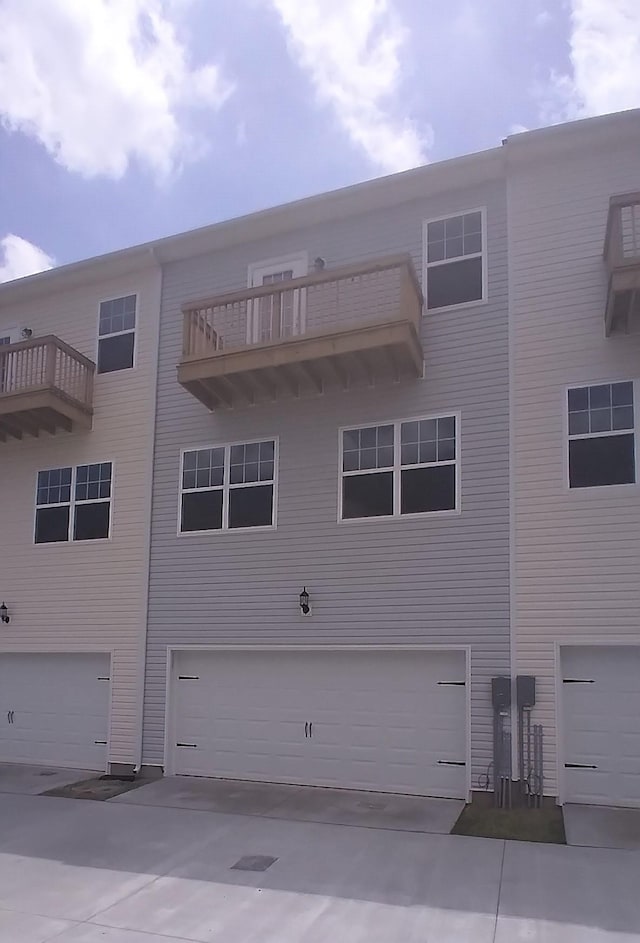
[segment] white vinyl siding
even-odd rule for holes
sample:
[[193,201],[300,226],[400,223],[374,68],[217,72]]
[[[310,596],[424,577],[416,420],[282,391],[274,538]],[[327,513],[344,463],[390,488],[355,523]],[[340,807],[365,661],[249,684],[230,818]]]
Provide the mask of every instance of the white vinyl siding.
[[637,380],[640,357],[640,334],[605,337],[604,326],[607,280],[602,255],[610,196],[640,188],[638,153],[640,134],[629,130],[632,117],[618,116],[615,121],[626,127],[618,142],[613,131],[599,144],[587,135],[571,152],[511,168],[508,193],[509,209],[514,481],[514,625],[517,672],[537,677],[537,702],[532,719],[544,726],[545,791],[557,795],[556,676],[556,642],[603,640],[640,644],[640,490],[636,484],[619,487],[569,488],[567,462],[567,389]]
[[[11,548],[0,564],[3,597],[11,613],[11,624],[1,627],[0,652],[68,652],[99,648],[112,650],[112,714],[109,762],[136,763],[138,754],[144,638],[146,614],[150,503],[160,273],[150,260],[147,268],[128,275],[112,276],[110,262],[104,262],[104,275],[88,283],[65,290],[61,276],[53,290],[27,298],[20,304],[4,302],[2,317],[8,325],[28,326],[36,337],[52,333],[95,361],[98,307],[101,299],[137,295],[137,369],[95,375],[93,430],[87,433],[29,436],[0,445],[0,487],[3,541]],[[37,474],[40,470],[88,465],[98,458],[113,462],[111,540],[72,541],[51,545],[34,545],[34,523]]]

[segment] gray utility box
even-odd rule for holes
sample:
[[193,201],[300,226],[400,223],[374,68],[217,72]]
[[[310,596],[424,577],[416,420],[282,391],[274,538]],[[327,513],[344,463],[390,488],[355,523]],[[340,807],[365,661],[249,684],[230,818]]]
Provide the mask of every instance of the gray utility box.
[[509,708],[511,703],[511,678],[506,676],[493,677],[491,681],[492,695],[492,704],[494,709],[501,710]]
[[516,686],[517,704],[518,708],[525,708],[534,707],[536,700],[536,681],[535,676],[529,676],[519,675],[516,679]]

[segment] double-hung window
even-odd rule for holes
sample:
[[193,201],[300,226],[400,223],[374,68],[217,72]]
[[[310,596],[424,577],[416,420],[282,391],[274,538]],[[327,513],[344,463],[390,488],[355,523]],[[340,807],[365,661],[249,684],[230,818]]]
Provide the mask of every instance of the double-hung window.
[[134,363],[135,334],[136,326],[136,295],[127,296],[105,301],[100,304],[99,321],[98,362],[98,374],[132,368]]
[[180,533],[244,528],[273,526],[275,519],[276,445],[274,439],[256,442],[185,451],[182,456],[181,480]]
[[477,210],[470,213],[429,221],[425,225],[426,257],[426,309],[434,309],[477,302],[485,300],[486,262],[484,240],[483,211]]
[[108,538],[110,531],[112,476],[112,464],[108,462],[44,470],[39,472],[37,480],[35,532],[35,543],[46,543],[76,541]]
[[568,391],[569,475],[569,487],[577,488],[636,483],[634,413],[634,386],[632,381],[621,382],[573,388]]
[[455,415],[403,421],[376,426],[342,430],[341,518],[348,519],[419,514],[456,510],[458,503],[458,431]]

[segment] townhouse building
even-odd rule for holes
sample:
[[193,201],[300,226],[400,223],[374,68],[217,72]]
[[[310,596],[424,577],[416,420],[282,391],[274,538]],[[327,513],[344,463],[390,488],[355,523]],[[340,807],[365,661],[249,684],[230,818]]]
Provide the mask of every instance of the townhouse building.
[[461,798],[510,778],[529,789],[534,772],[520,727],[538,726],[544,743],[535,786],[558,801],[640,806],[640,522],[636,422],[640,407],[640,111],[632,111],[508,137],[500,147],[325,194],[0,286],[0,505],[4,548],[0,558],[0,760],[127,772],[143,765],[168,773]]
[[507,211],[501,148],[229,221],[158,245],[163,264],[143,760],[167,772],[462,797],[483,781],[492,760],[491,676],[509,673],[509,483]]
[[146,616],[160,273],[160,269],[149,249],[131,250],[65,267],[0,286],[0,592],[0,761],[111,771],[131,770],[140,765],[140,733]]

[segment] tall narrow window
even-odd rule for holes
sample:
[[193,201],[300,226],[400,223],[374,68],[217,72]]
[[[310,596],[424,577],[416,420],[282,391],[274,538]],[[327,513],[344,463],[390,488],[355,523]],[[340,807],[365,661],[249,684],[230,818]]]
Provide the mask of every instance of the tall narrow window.
[[180,533],[272,526],[275,519],[276,446],[274,439],[264,441],[186,451],[182,457],[180,527]]
[[418,514],[457,510],[457,425],[455,415],[399,422],[373,427],[344,430],[342,434],[342,519]]
[[636,483],[635,454],[634,407],[634,391],[632,381],[569,389],[568,394],[569,471],[569,484],[571,488],[592,487]]
[[484,300],[485,264],[483,238],[483,213],[479,210],[470,213],[432,221],[426,223],[426,309],[433,309],[471,303]]
[[36,504],[35,543],[66,542],[70,540],[78,541],[109,538],[110,529],[112,463],[96,463],[94,464],[45,470],[38,472]]
[[134,359],[136,319],[136,295],[131,295],[100,303],[98,355],[98,373],[104,373],[122,370],[133,367]]

